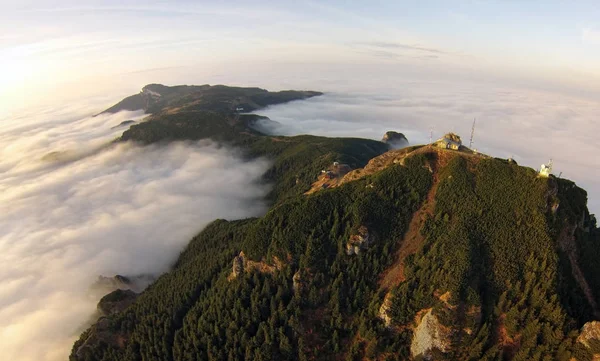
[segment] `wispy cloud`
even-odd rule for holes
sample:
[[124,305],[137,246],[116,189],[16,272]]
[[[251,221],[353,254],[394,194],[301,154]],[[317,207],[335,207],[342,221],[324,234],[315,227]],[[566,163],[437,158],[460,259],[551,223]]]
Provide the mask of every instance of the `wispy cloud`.
[[356,53],[361,54],[372,56],[384,59],[392,60],[396,60],[404,55],[393,52],[384,50],[372,50],[363,49],[359,50],[356,50]]
[[409,44],[394,42],[385,42],[373,41],[371,42],[357,42],[349,43],[350,48],[355,48],[357,53],[368,55],[378,58],[388,60],[398,60],[399,58],[429,60],[436,60],[445,57],[449,57],[457,55],[459,54],[441,49],[413,44]]
[[362,45],[376,48],[397,49],[410,50],[420,52],[430,53],[437,54],[451,54],[448,52],[440,49],[422,46],[417,44],[407,44],[391,42],[361,42],[356,45]]
[[125,5],[121,4],[103,5],[82,5],[23,8],[18,12],[27,13],[89,13],[96,12],[119,13],[133,13],[137,14],[146,13],[154,13],[162,16],[177,15],[183,16],[188,15],[219,16],[234,16],[238,18],[251,19],[262,19],[271,16],[286,14],[271,8],[261,7],[218,6],[212,6],[207,4],[179,3],[168,4],[164,3],[155,3],[149,2],[148,4],[138,5]]

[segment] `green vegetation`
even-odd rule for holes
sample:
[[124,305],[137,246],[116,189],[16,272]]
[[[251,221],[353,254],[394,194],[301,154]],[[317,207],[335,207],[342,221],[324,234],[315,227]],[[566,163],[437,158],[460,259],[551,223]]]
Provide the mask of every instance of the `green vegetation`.
[[[394,320],[399,324],[409,324],[419,310],[432,307],[446,325],[459,325],[460,329],[480,330],[470,334],[458,331],[453,340],[453,351],[446,354],[446,359],[492,360],[509,355],[514,360],[553,359],[569,360],[571,339],[565,335],[592,318],[592,312],[570,270],[565,268],[569,263],[556,241],[563,227],[563,222],[576,214],[584,214],[586,199],[578,188],[572,187],[569,195],[562,188],[558,215],[552,216],[548,202],[555,201],[556,180],[537,177],[533,170],[491,159],[482,159],[470,169],[465,158],[455,157],[440,173],[440,183],[437,191],[435,213],[428,220],[423,230],[426,242],[421,251],[410,260],[407,272],[409,280],[395,289],[392,308]],[[510,338],[518,339],[518,346],[508,344],[493,348],[503,327]],[[449,311],[448,306],[433,295],[449,291],[452,296],[449,303],[460,308],[456,311]]]
[[250,112],[270,105],[279,104],[291,101],[304,99],[323,94],[319,92],[309,91],[295,91],[291,90],[276,92],[270,92],[264,89],[253,87],[248,88],[219,85],[212,86],[208,85],[192,86],[185,85],[173,86],[166,86],[159,84],[149,84],[144,87],[140,93],[128,97],[101,113],[115,113],[122,110],[143,110],[147,113],[156,114],[167,111],[212,111],[224,113],[235,112],[237,108],[242,108],[244,112]]
[[[85,350],[79,360],[117,359],[122,360],[213,360],[228,359],[237,360],[306,359],[318,349],[324,359],[343,350],[348,340],[358,333],[373,335],[384,327],[371,316],[378,306],[377,277],[392,261],[392,250],[399,234],[403,233],[412,214],[421,204],[431,184],[431,174],[422,165],[424,158],[414,158],[404,167],[397,165],[373,176],[309,197],[301,196],[282,202],[261,219],[231,222],[216,221],[191,241],[172,271],[162,276],[140,296],[132,307],[111,319],[111,331],[128,339],[126,347],[122,349],[103,342]],[[284,260],[284,268],[272,274],[248,273],[231,281],[227,281],[233,257],[240,250],[257,260],[268,254],[267,261]],[[349,237],[361,225],[367,226],[375,240],[369,249],[357,256],[346,256],[345,245]],[[301,291],[292,292],[292,277],[299,269],[302,281]],[[85,341],[85,333],[75,346],[74,351]]]
[[[192,240],[171,271],[158,279],[125,311],[110,317],[110,333],[128,340],[121,346],[109,340],[78,349],[95,330],[89,329],[75,345],[71,360],[251,360],[374,359],[409,359],[414,316],[423,309],[432,308],[442,324],[454,328],[447,352],[434,351],[437,359],[460,360],[571,360],[591,360],[596,344],[589,348],[576,341],[579,326],[593,318],[592,310],[571,271],[569,261],[557,240],[564,226],[581,220],[593,230],[584,233],[582,247],[593,247],[599,241],[593,218],[585,212],[585,193],[568,181],[538,178],[533,170],[493,159],[470,161],[458,155],[439,171],[434,210],[422,229],[426,241],[418,252],[406,259],[405,281],[393,290],[391,312],[394,328],[388,330],[377,316],[384,294],[378,287],[378,278],[394,261],[394,252],[414,212],[423,204],[434,180],[426,164],[437,161],[434,154],[425,154],[408,157],[402,166],[398,163],[370,176],[309,196],[290,196],[276,204],[263,218],[231,222],[217,220]],[[248,271],[231,280],[232,259],[242,250],[248,258],[280,267],[273,272]],[[358,255],[346,255],[346,242],[364,225],[374,241]],[[595,266],[582,254],[581,268]],[[442,300],[441,294],[449,291],[451,298]]]
[[290,196],[302,194],[308,190],[322,169],[329,167],[335,160],[349,165],[353,168],[363,167],[372,158],[390,149],[386,144],[373,140],[353,138],[330,138],[304,135],[292,137],[274,136],[266,136],[252,129],[251,123],[260,116],[248,115],[231,118],[227,115],[211,111],[196,111],[194,112],[178,112],[174,114],[162,114],[151,116],[147,121],[133,126],[122,134],[121,141],[134,141],[146,144],[166,141],[212,139],[221,143],[239,148],[250,158],[264,157],[274,162],[264,176],[266,182],[274,185],[268,199],[275,202],[280,201]]
[[[204,139],[210,139],[219,143],[241,149],[248,158],[262,157],[271,160],[273,164],[264,175],[265,182],[274,185],[268,199],[275,202],[306,192],[321,171],[337,161],[347,164],[354,168],[363,167],[370,159],[383,153],[390,148],[382,142],[364,139],[319,137],[306,135],[293,137],[269,136],[261,133],[253,128],[253,124],[262,117],[254,114],[240,114],[235,110],[241,107],[245,111],[252,111],[266,106],[321,95],[317,92],[297,91],[270,92],[259,88],[242,88],[222,86],[185,86],[167,87],[162,85],[152,84],[143,88],[146,93],[139,93],[136,97],[151,97],[146,99],[151,105],[144,109],[152,114],[145,121],[132,126],[121,135],[120,141],[133,141],[144,144],[174,141],[194,141]],[[146,94],[148,91],[162,94],[160,98],[155,99]],[[119,103],[106,112],[118,111],[123,104]]]
[[[588,347],[577,341],[581,325],[599,316],[596,304],[600,297],[600,237],[595,218],[586,211],[587,194],[568,180],[537,177],[537,172],[508,161],[439,150],[413,149],[415,154],[376,173],[308,196],[304,195],[319,172],[336,160],[357,169],[387,150],[387,145],[372,140],[305,136],[289,137],[267,136],[251,128],[259,116],[235,114],[230,107],[242,105],[259,107],[284,99],[295,99],[298,93],[271,93],[254,88],[211,87],[200,102],[189,88],[165,89],[153,85],[150,90],[164,93],[164,101],[146,122],[132,126],[121,138],[146,144],[165,141],[211,139],[240,148],[248,158],[267,157],[273,162],[264,177],[272,186],[270,211],[261,218],[232,221],[217,220],[190,241],[171,271],[160,277],[124,311],[109,316],[85,332],[74,345],[71,360],[173,361],[178,360],[409,360],[416,318],[430,308],[442,325],[450,330],[447,350],[432,350],[436,360],[589,360],[600,351],[600,342],[591,339]],[[379,285],[383,272],[400,262],[395,256],[416,211],[423,206],[425,220],[420,230],[424,240],[415,253],[402,260],[404,280],[388,291]],[[231,278],[232,261],[242,250],[248,259],[263,265]],[[347,255],[348,241],[366,227],[370,243],[357,254]],[[387,327],[380,318],[380,306],[389,291],[391,325]]]
[[308,190],[322,169],[327,169],[335,161],[348,165],[353,168],[363,167],[370,159],[383,153],[388,150],[388,146],[383,143],[371,140],[354,138],[329,138],[304,135],[292,137],[260,137],[251,142],[248,146],[248,155],[252,157],[265,157],[274,161],[264,176],[265,180],[274,186],[269,195],[269,200],[278,201],[304,193]]

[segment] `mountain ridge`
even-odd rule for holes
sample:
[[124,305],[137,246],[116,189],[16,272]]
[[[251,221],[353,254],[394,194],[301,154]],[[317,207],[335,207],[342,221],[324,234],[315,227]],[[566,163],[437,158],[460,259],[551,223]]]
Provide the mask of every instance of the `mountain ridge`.
[[[330,359],[363,360],[591,360],[600,353],[597,301],[600,297],[600,282],[594,275],[600,274],[600,234],[594,216],[588,213],[586,192],[567,179],[539,176],[537,171],[506,160],[475,153],[463,147],[456,150],[423,144],[393,151],[383,142],[343,138],[269,136],[251,129],[249,120],[212,110],[188,111],[181,110],[152,114],[146,122],[131,127],[124,139],[147,143],[187,139],[213,138],[245,150],[248,157],[267,156],[275,160],[265,179],[273,182],[272,208],[262,217],[234,221],[216,220],[192,239],[171,270],[160,277],[123,310],[105,317],[85,332],[74,345],[70,360],[326,360]],[[338,177],[330,186],[314,185],[318,177]],[[326,173],[348,165],[349,171]],[[155,127],[172,129],[149,134]]]
[[148,84],[137,94],[126,97],[121,101],[98,114],[113,113],[125,110],[130,111],[142,110],[146,113],[154,114],[164,111],[187,110],[178,108],[184,104],[188,109],[221,111],[226,112],[234,112],[238,111],[249,112],[263,108],[269,105],[279,104],[295,100],[301,100],[320,95],[324,93],[313,91],[299,91],[287,90],[276,92],[272,92],[256,87],[232,87],[221,85],[212,85],[206,84],[198,86],[188,85],[167,86],[160,84]]

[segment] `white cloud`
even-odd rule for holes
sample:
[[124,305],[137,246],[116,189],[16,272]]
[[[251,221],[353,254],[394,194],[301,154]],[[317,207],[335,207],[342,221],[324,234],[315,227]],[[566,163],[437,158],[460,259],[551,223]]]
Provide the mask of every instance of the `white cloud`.
[[[262,199],[268,189],[257,182],[268,166],[266,161],[243,162],[233,151],[208,143],[181,143],[164,146],[141,147],[131,144],[117,144],[92,153],[124,129],[116,130],[110,128],[139,113],[121,113],[113,116],[81,117],[82,113],[90,113],[89,109],[68,109],[61,112],[48,112],[36,118],[25,117],[0,125],[0,265],[0,346],[5,360],[42,361],[65,360],[81,328],[95,309],[98,295],[90,295],[88,288],[98,275],[161,273],[167,269],[190,239],[209,222],[217,218],[235,219],[260,215],[265,209]],[[40,158],[52,151],[71,151],[81,155],[71,162],[55,163]]]
[[600,185],[595,176],[600,167],[600,145],[596,140],[600,127],[597,122],[600,112],[600,106],[597,101],[560,94],[516,88],[502,88],[489,84],[392,81],[384,82],[376,77],[372,82],[380,84],[394,83],[395,87],[378,88],[363,80],[360,89],[355,88],[344,93],[330,93],[301,102],[267,108],[259,113],[280,124],[271,125],[271,131],[288,135],[308,133],[318,135],[367,137],[379,140],[387,130],[402,131],[412,144],[427,143],[429,138],[429,127],[435,127],[434,137],[449,131],[456,131],[468,142],[473,118],[477,118],[477,123],[474,147],[491,155],[506,158],[512,155],[520,164],[536,168],[553,157],[556,175],[563,171],[563,177],[574,180],[589,192],[591,212],[600,212]]
[[[207,145],[178,144],[162,149],[153,147],[143,148],[123,144],[94,153],[123,129],[110,129],[124,120],[141,118],[140,113],[122,113],[112,116],[89,117],[116,99],[97,101],[72,101],[68,107],[29,110],[0,121],[0,262],[9,267],[0,268],[0,346],[6,359],[33,360],[63,360],[77,334],[75,330],[95,306],[96,299],[88,299],[83,291],[98,274],[133,273],[165,269],[188,239],[208,221],[217,217],[234,218],[257,215],[263,210],[260,198],[266,190],[253,183],[266,167],[264,162],[245,164],[238,160],[233,152]],[[467,140],[473,117],[478,119],[475,146],[484,152],[501,157],[513,156],[521,164],[536,168],[551,157],[555,159],[555,169],[589,191],[591,212],[600,213],[600,185],[595,177],[600,164],[600,146],[596,140],[600,107],[594,96],[587,98],[574,92],[555,93],[498,85],[509,83],[494,79],[477,79],[477,74],[467,72],[453,78],[426,68],[416,74],[412,68],[331,65],[254,64],[241,67],[232,64],[196,71],[192,68],[158,70],[110,79],[113,88],[105,93],[125,96],[118,87],[124,83],[137,84],[131,92],[150,82],[201,84],[213,83],[264,87],[271,90],[288,89],[308,89],[330,92],[323,96],[259,111],[280,124],[275,131],[286,134],[312,133],[333,136],[354,136],[380,139],[388,129],[404,132],[412,144],[428,141],[430,126],[434,126],[436,137],[447,131],[457,131]],[[87,157],[71,163],[54,164],[42,161],[43,156],[54,151],[74,152]],[[523,80],[528,86],[551,89],[550,85]]]

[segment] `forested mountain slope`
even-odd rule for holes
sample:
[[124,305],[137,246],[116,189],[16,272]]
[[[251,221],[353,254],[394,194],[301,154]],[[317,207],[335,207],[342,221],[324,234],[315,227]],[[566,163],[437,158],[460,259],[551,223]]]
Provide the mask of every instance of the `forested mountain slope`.
[[[427,147],[415,147],[407,151],[388,152],[371,161],[369,171],[357,172],[334,188],[303,195],[316,176],[306,163],[307,174],[303,192],[289,191],[290,184],[283,182],[272,209],[262,218],[233,221],[217,220],[193,238],[171,271],[163,275],[123,311],[103,318],[85,332],[73,347],[71,360],[420,360],[590,360],[600,349],[595,333],[600,293],[600,233],[586,207],[586,193],[568,180],[538,177],[535,171],[504,160]],[[258,136],[259,140],[248,143],[249,152],[277,154],[281,176],[290,171],[284,158],[295,164],[300,153],[317,141],[345,156],[362,161],[360,147],[371,147],[370,143],[322,138],[273,138]]]
[[162,112],[191,111],[198,111],[202,110],[226,112],[234,112],[238,111],[249,112],[271,105],[283,103],[295,100],[300,100],[315,96],[322,95],[322,93],[313,91],[298,91],[290,90],[275,92],[271,92],[264,89],[252,87],[233,87],[222,85],[209,85],[191,86],[187,85],[167,86],[160,84],[147,84],[139,93],[126,98],[101,113],[115,113],[122,110],[143,110],[147,113],[154,114]]
[[144,98],[142,107],[137,106],[142,103],[136,102],[129,108],[130,96],[104,112],[111,112],[126,109],[143,109],[150,114],[143,122],[133,125],[125,131],[118,141],[132,141],[144,144],[178,141],[194,141],[206,139],[239,149],[243,156],[250,158],[263,157],[272,161],[272,165],[264,176],[264,181],[274,185],[268,199],[276,202],[291,196],[304,193],[314,180],[315,175],[336,161],[349,165],[352,169],[364,166],[368,160],[385,152],[391,148],[388,144],[374,140],[350,138],[329,138],[305,135],[293,137],[271,136],[263,133],[253,127],[257,120],[268,120],[268,118],[246,112],[257,110],[270,105],[317,96],[323,93],[311,91],[292,91],[270,92],[264,89],[231,87],[221,85],[183,86],[170,87],[157,84],[151,84],[144,87],[142,92],[131,97]]

